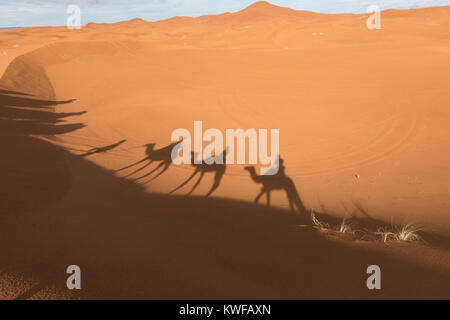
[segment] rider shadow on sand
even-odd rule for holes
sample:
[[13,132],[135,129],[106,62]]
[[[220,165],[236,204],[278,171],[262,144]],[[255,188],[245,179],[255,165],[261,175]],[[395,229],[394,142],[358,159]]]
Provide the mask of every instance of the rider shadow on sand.
[[125,170],[135,167],[143,163],[146,163],[125,176],[125,178],[130,177],[142,171],[149,166],[154,162],[159,162],[158,166],[149,172],[137,177],[132,180],[135,182],[149,176],[158,170],[162,168],[162,170],[154,177],[143,183],[145,184],[150,182],[162,175],[166,171],[168,170],[172,163],[172,152],[178,154],[178,153],[182,146],[182,140],[171,144],[167,146],[160,149],[155,149],[156,143],[146,144],[146,148],[145,152],[147,156],[141,160],[122,168],[115,171],[115,172],[119,172]]
[[304,214],[308,213],[297,191],[295,184],[292,179],[287,176],[285,172],[284,160],[280,158],[279,161],[279,167],[278,172],[272,175],[259,175],[257,174],[254,166],[249,166],[245,167],[245,170],[249,171],[251,178],[254,182],[258,184],[262,184],[262,188],[260,193],[256,196],[255,203],[258,203],[259,200],[265,193],[267,198],[267,206],[270,207],[270,192],[274,190],[284,190],[287,196],[291,212],[295,212],[297,208],[299,213]]
[[215,173],[214,180],[214,184],[208,192],[205,197],[209,197],[219,186],[224,174],[225,174],[226,166],[225,161],[227,152],[229,148],[228,146],[218,157],[219,159],[224,159],[223,163],[217,163],[212,161],[217,158],[216,156],[210,158],[202,161],[200,164],[196,164],[194,160],[195,160],[197,155],[195,152],[191,152],[191,165],[194,166],[195,170],[191,176],[179,186],[170,192],[169,194],[171,194],[182,188],[198,174],[200,174],[199,178],[187,195],[190,195],[199,185],[204,176],[205,173],[210,172]]

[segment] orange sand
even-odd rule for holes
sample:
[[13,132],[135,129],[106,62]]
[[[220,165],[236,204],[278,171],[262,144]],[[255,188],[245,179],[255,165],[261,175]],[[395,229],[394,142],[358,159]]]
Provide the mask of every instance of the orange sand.
[[[4,72],[0,85],[4,89],[29,93],[42,99],[77,100],[72,103],[56,106],[56,112],[88,112],[66,120],[70,123],[83,123],[85,127],[58,135],[41,137],[72,152],[67,156],[69,187],[57,202],[51,201],[49,209],[33,213],[31,220],[12,223],[19,229],[19,225],[46,224],[36,216],[57,215],[58,232],[48,225],[41,227],[50,233],[49,241],[70,234],[83,242],[95,236],[100,241],[113,241],[99,232],[103,228],[117,231],[117,251],[111,249],[105,256],[127,254],[143,245],[158,246],[145,240],[145,227],[154,232],[173,232],[162,228],[174,223],[174,230],[181,232],[187,227],[216,230],[205,222],[195,222],[195,215],[184,225],[176,218],[160,217],[161,231],[147,220],[141,221],[134,216],[138,210],[153,211],[150,206],[105,204],[122,196],[120,190],[89,180],[89,175],[77,169],[95,165],[97,169],[115,170],[144,158],[144,144],[156,143],[158,148],[170,144],[170,133],[177,128],[188,128],[192,133],[194,120],[202,120],[205,128],[268,128],[280,128],[280,152],[285,161],[286,172],[294,181],[306,208],[342,217],[355,215],[395,223],[416,222],[435,232],[450,234],[450,125],[450,6],[412,10],[388,10],[382,12],[382,30],[367,30],[365,22],[368,16],[350,14],[328,15],[294,10],[258,3],[240,12],[194,18],[182,17],[151,23],[139,19],[112,24],[90,24],[76,31],[63,28],[30,28],[1,31],[0,73]],[[260,189],[240,166],[228,166],[225,176],[213,197],[252,202]],[[226,291],[214,290],[208,296],[206,283],[196,283],[196,289],[151,295],[143,289],[142,296],[130,285],[127,297],[234,297],[235,280],[231,266],[217,281],[230,284]],[[190,166],[172,166],[167,172],[144,186],[152,195],[166,194],[189,177],[193,171]],[[242,279],[245,288],[238,297],[309,297],[306,293],[288,289],[263,295],[273,289],[273,284],[248,284]],[[77,156],[93,148],[112,144],[124,139],[128,141],[110,151],[86,157],[81,165]],[[206,175],[193,195],[205,196],[213,182],[213,175]],[[284,192],[272,193],[272,206],[287,209],[288,205]],[[215,274],[214,270],[230,262],[219,254],[203,272]],[[90,296],[117,297],[119,293],[113,290],[106,294],[89,292]],[[356,289],[348,288],[348,297],[367,297]],[[110,221],[107,210],[117,210],[118,205],[122,212]],[[230,212],[233,217],[224,224],[231,228],[240,216]],[[203,244],[186,242],[187,251]],[[175,193],[185,195],[195,182]],[[48,255],[56,257],[63,248],[58,247]],[[167,270],[185,279],[181,270]],[[120,243],[121,237],[132,237],[133,241]],[[160,275],[157,286],[167,289]],[[338,290],[322,296],[339,297]],[[144,230],[136,232],[134,223],[141,225]],[[91,252],[90,245],[82,243],[81,247]],[[268,252],[278,255],[277,249],[269,247]],[[69,225],[78,226],[79,230],[66,229]],[[311,296],[321,297],[320,288]],[[221,248],[231,249],[219,240]],[[194,250],[192,256],[205,256]],[[450,263],[446,258],[441,260],[447,267]],[[448,252],[428,255],[447,256]],[[166,251],[160,259],[169,259]],[[89,265],[89,258],[80,258]]]

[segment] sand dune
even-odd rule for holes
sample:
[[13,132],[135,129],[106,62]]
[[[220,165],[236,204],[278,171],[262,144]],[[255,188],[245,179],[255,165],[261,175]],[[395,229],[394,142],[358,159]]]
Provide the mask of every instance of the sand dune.
[[[241,165],[228,165],[218,188],[207,201],[202,198],[213,185],[213,174],[207,174],[190,197],[183,197],[194,186],[194,180],[171,196],[166,195],[193,174],[192,166],[172,166],[159,177],[145,184],[153,175],[135,182],[131,181],[155,169],[156,163],[131,176],[133,169],[114,172],[144,158],[145,144],[154,143],[158,149],[170,144],[171,131],[178,128],[193,130],[193,120],[202,120],[205,129],[280,128],[280,149],[288,175],[294,182],[305,207],[339,217],[354,216],[395,223],[416,222],[441,235],[450,235],[450,172],[449,131],[450,7],[382,11],[382,30],[367,30],[366,15],[327,15],[281,8],[261,1],[240,12],[195,18],[181,17],[152,23],[137,19],[113,24],[90,24],[77,31],[60,28],[30,28],[0,31],[2,47],[0,54],[2,124],[3,168],[9,168],[2,178],[2,234],[9,244],[2,241],[1,284],[9,288],[5,297],[73,297],[61,288],[57,269],[74,260],[87,267],[90,290],[84,291],[85,297],[192,298],[238,298],[249,298],[374,297],[361,286],[359,270],[371,257],[385,263],[393,286],[379,297],[447,297],[441,284],[449,281],[448,249],[374,245],[335,242],[308,229],[303,233],[294,228],[300,221],[284,212],[289,206],[284,192],[272,193],[273,210],[251,205],[260,189]],[[419,253],[431,259],[426,265],[411,257]],[[336,273],[327,273],[327,259],[336,264]],[[318,280],[310,284],[303,274],[315,274]],[[16,106],[27,107],[28,113],[14,114]],[[398,268],[411,268],[398,278]],[[107,276],[120,280],[109,285]],[[407,282],[421,273],[417,283]]]

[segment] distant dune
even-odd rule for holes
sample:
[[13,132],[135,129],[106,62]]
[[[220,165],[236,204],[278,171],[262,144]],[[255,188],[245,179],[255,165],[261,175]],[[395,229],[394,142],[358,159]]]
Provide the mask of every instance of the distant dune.
[[[252,181],[242,165],[228,165],[219,186],[208,201],[219,200],[218,207],[211,206],[211,226],[199,197],[207,194],[214,182],[212,174],[207,173],[192,194],[194,203],[182,197],[192,189],[195,179],[174,193],[175,200],[168,200],[168,193],[188,179],[193,172],[192,166],[173,166],[155,179],[156,172],[134,182],[144,183],[138,187],[129,181],[145,175],[157,167],[155,163],[132,175],[134,169],[113,172],[141,160],[145,156],[145,144],[156,144],[156,149],[170,145],[170,135],[175,128],[186,128],[192,131],[194,120],[203,120],[204,128],[280,128],[280,149],[287,174],[293,181],[306,208],[340,217],[356,216],[391,223],[417,222],[436,234],[450,235],[450,7],[384,11],[381,14],[382,30],[370,30],[365,26],[368,15],[324,14],[281,8],[261,1],[237,13],[203,16],[198,18],[178,17],[152,23],[138,19],[111,24],[89,24],[79,30],[67,30],[65,27],[0,30],[0,80],[4,107],[33,102],[33,109],[44,107],[60,117],[47,114],[38,121],[31,114],[33,128],[7,133],[22,143],[11,144],[9,165],[17,165],[11,172],[31,181],[38,171],[39,183],[23,182],[32,189],[18,187],[17,190],[41,190],[35,201],[23,207],[19,205],[37,193],[2,196],[18,204],[7,207],[21,217],[13,222],[11,230],[29,229],[32,239],[8,233],[22,250],[7,250],[2,263],[19,260],[20,251],[29,258],[42,249],[51,261],[60,255],[70,263],[64,243],[87,265],[94,265],[99,275],[103,268],[91,261],[94,254],[88,240],[95,239],[93,248],[104,251],[106,265],[118,251],[138,266],[137,275],[145,272],[139,261],[141,255],[152,254],[140,247],[148,245],[162,256],[146,256],[146,268],[155,262],[155,296],[139,287],[138,279],[131,279],[130,286],[123,295],[149,297],[172,297],[164,282],[167,275],[179,274],[168,282],[175,287],[178,280],[187,285],[175,297],[208,297],[203,290],[211,289],[213,298],[233,297],[239,276],[233,268],[248,262],[244,256],[234,258],[223,241],[208,234],[210,229],[232,242],[232,237],[219,226],[235,231],[242,242],[245,232],[235,225],[262,187]],[[278,285],[288,285],[293,274],[288,264],[286,278],[258,285],[251,276],[241,297],[255,297],[254,292],[262,292],[258,297],[307,297],[307,293],[286,289],[285,296]],[[23,298],[34,296],[62,297],[51,291],[53,277],[45,272],[45,261],[37,277],[46,281]],[[251,227],[258,214],[250,209],[242,227],[269,247],[268,251],[276,255],[276,245]],[[211,267],[190,264],[188,255],[181,257],[192,269],[180,271],[173,260],[181,246]],[[224,291],[211,288],[207,280],[199,283],[189,280],[189,270],[208,273],[212,279],[221,275]],[[281,210],[281,225],[273,235],[281,237],[280,247],[289,243],[290,233],[282,237],[291,222]],[[166,251],[149,242],[178,236],[165,228],[173,222],[184,240],[167,240]],[[277,209],[289,209],[285,193],[275,191],[270,202]],[[205,252],[197,248],[202,245],[202,238],[210,240],[228,253]],[[62,242],[48,250],[46,240],[41,239],[33,224],[49,233],[49,242]],[[101,290],[87,293],[89,297],[114,297],[123,294],[112,289],[105,294]],[[32,257],[30,263],[13,267],[33,278]],[[176,205],[165,209],[164,200],[190,209],[184,212],[191,220],[177,213]],[[74,236],[92,256],[86,257],[66,235]],[[152,230],[151,239],[139,228],[139,217],[148,212],[142,225]],[[292,236],[295,244],[317,236]],[[58,172],[48,184],[44,178],[55,167]],[[294,253],[287,249],[280,254],[280,259],[289,259]],[[370,297],[358,289],[347,297]],[[20,295],[20,290],[9,283],[11,293],[8,297]],[[236,208],[230,213],[236,221],[217,208]],[[339,284],[326,297],[339,297]],[[269,233],[267,221],[254,224]],[[161,204],[152,209],[149,193]],[[357,270],[356,265],[342,265],[342,270]],[[183,229],[184,222],[191,228],[192,238]],[[35,239],[40,249],[29,249]],[[196,235],[196,217],[202,220]],[[424,255],[444,257],[442,252]],[[442,258],[442,264],[449,267],[448,258]],[[118,248],[108,247],[103,242],[113,243]],[[344,250],[344,255],[362,257]],[[281,264],[273,269],[281,274]],[[41,154],[33,165],[34,154]],[[441,279],[448,280],[448,269]],[[226,200],[237,202],[230,207]],[[97,148],[112,146],[101,152]],[[100,180],[89,182],[90,176]],[[241,275],[251,271],[244,268]]]

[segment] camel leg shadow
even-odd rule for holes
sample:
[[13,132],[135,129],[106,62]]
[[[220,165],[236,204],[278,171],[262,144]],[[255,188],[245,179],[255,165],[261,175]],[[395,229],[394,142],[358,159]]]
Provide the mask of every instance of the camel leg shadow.
[[191,180],[200,172],[199,170],[195,170],[193,174],[184,182],[183,183],[173,190],[168,193],[171,194],[177,191],[183,187]]
[[164,164],[164,162],[161,162],[158,166],[146,174],[137,178],[132,181],[136,181],[135,182],[139,180],[140,180],[149,176],[161,168]]
[[263,189],[257,196],[255,199],[254,203],[256,204],[260,201],[259,200],[263,195],[266,191]]
[[[170,165],[170,163],[162,163],[165,164],[164,168],[154,177],[147,181],[143,182],[143,184],[147,184],[156,179],[160,176],[166,171],[169,169]],[[155,171],[162,166],[160,165]]]
[[200,175],[199,179],[197,181],[193,187],[187,195],[191,195],[196,188],[197,188],[204,176],[204,172],[201,172]]
[[135,171],[132,172],[125,176],[125,178],[129,177],[143,170],[147,167],[153,163],[153,160],[150,160],[149,162],[140,168],[135,170]]
[[214,183],[210,190],[209,191],[205,196],[206,198],[210,196],[219,186],[223,176],[223,173],[219,173],[215,175],[214,179]]
[[114,170],[114,172],[119,172],[135,166],[146,161],[147,160],[149,160],[149,158],[147,157],[134,163],[120,169]]

